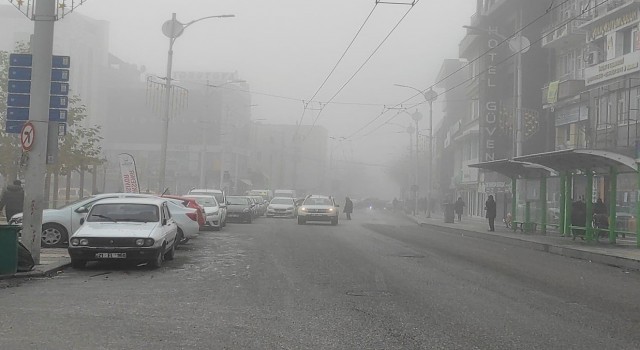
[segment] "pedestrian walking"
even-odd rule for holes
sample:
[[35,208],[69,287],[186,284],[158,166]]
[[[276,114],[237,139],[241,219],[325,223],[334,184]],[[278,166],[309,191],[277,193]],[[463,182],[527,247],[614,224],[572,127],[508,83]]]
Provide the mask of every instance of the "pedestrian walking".
[[489,195],[487,200],[485,203],[486,218],[488,218],[489,222],[489,231],[495,231],[494,223],[497,215],[496,203],[493,197],[493,195]]
[[457,200],[454,205],[455,214],[456,213],[458,218],[458,222],[461,222],[461,217],[463,213],[464,208],[466,204],[465,203],[460,196]]
[[343,211],[346,215],[348,220],[351,220],[351,214],[353,211],[353,203],[348,196],[345,199],[345,203]]
[[4,208],[7,221],[9,221],[12,216],[23,211],[24,195],[24,191],[20,180],[14,180],[12,184],[7,186],[7,187],[3,192],[0,199],[0,211]]

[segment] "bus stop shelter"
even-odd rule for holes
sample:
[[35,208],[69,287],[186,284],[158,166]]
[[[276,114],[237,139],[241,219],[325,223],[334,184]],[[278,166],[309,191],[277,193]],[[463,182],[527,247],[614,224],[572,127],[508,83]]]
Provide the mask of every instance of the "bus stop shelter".
[[[526,204],[524,217],[520,218],[516,218],[517,201],[516,197],[517,183],[517,179],[540,179],[540,207],[541,214],[545,214],[547,210],[546,193],[546,179],[551,176],[557,176],[556,172],[552,169],[546,166],[529,162],[516,160],[503,159],[499,160],[468,165],[471,167],[498,173],[511,179],[512,194],[511,199],[511,219],[512,227],[514,231],[519,223],[524,230],[530,230],[533,226],[529,202]],[[546,232],[547,223],[546,222],[546,215],[541,215],[541,231]]]
[[[628,156],[604,150],[578,149],[572,149],[521,156],[514,160],[535,163],[553,169],[560,173],[561,179],[561,219],[560,232],[564,235],[569,235],[572,229],[571,218],[572,177],[579,173],[585,175],[587,180],[586,189],[593,189],[593,174],[608,174],[610,179],[609,190],[609,220],[608,235],[610,243],[615,243],[617,236],[616,226],[617,180],[618,175],[622,173],[636,173],[636,189],[640,189],[640,174],[637,161]],[[586,231],[585,238],[589,241],[594,240],[593,213],[593,190],[585,190],[586,218],[584,227]],[[635,229],[636,239],[636,245],[640,248],[640,241],[637,237],[640,233],[640,225],[636,225]],[[636,205],[636,220],[640,215],[640,205]]]

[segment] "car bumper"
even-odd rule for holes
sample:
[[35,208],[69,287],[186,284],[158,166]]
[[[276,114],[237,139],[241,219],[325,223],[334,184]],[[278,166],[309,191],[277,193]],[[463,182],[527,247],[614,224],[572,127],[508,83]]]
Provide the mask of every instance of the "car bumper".
[[227,220],[230,221],[244,221],[254,217],[252,212],[243,212],[241,213],[228,213],[227,216]]
[[[69,256],[73,259],[91,261],[104,260],[115,261],[119,260],[134,261],[147,261],[155,258],[162,247],[81,247],[68,247]],[[103,253],[125,253],[127,257],[121,258],[112,258],[98,257],[97,254],[101,254]]]
[[294,216],[294,211],[292,210],[288,210],[290,211],[267,211],[266,215],[269,217],[290,217]]
[[299,215],[299,217],[306,221],[330,221],[338,219],[337,215],[319,214],[314,214],[316,215],[310,214]]

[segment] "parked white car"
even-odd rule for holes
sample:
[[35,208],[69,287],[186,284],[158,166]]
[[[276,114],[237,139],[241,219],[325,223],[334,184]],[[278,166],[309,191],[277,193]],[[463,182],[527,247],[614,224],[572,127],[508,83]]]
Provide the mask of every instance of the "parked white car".
[[185,243],[192,238],[194,238],[198,235],[200,228],[197,218],[196,209],[185,207],[181,200],[167,198],[170,213],[178,226],[177,240],[179,244]]
[[227,220],[227,205],[226,194],[222,190],[212,189],[198,189],[194,188],[189,191],[187,196],[196,195],[201,195],[214,196],[218,204],[220,212],[221,218],[221,227],[225,227]]
[[222,226],[222,211],[216,199],[213,195],[202,195],[190,194],[183,197],[193,199],[201,206],[202,206],[205,212],[205,227],[210,227],[215,231],[219,231]]
[[[94,204],[102,199],[119,198],[160,198],[154,195],[129,193],[106,193],[86,198],[57,209],[44,209],[43,214],[41,244],[42,247],[64,247],[68,246],[68,239],[80,226],[80,220],[84,218]],[[9,221],[9,224],[16,225],[22,225],[22,213],[14,215]],[[192,231],[192,229],[187,227],[182,227],[188,221],[178,220],[178,224],[183,233]],[[177,209],[177,207],[171,206],[170,209]]]
[[86,218],[82,220],[81,228],[71,236],[68,249],[73,268],[83,268],[88,261],[103,260],[123,260],[141,262],[146,262],[153,267],[160,267],[165,259],[170,260],[174,259],[178,227],[169,210],[168,200],[160,198],[116,198],[112,199],[104,199],[93,205]]
[[272,199],[267,208],[266,217],[289,217],[294,218],[296,215],[296,207],[294,198],[286,197],[276,197]]

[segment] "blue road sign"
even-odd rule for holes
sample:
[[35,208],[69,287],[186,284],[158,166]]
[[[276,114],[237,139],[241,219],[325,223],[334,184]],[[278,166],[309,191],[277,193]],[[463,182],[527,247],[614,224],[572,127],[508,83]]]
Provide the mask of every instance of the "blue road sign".
[[68,56],[53,56],[52,59],[52,68],[61,68],[66,69],[70,68],[70,57]]
[[8,83],[8,93],[28,94],[30,93],[31,83],[30,81],[13,80],[9,80]]
[[10,54],[9,63],[10,66],[31,67],[32,65],[32,55],[30,54],[17,54],[13,53],[15,54]]
[[52,69],[51,76],[51,81],[54,82],[68,82],[69,80],[69,70],[67,69]]
[[6,123],[6,132],[9,133],[19,134],[21,131],[26,121],[7,120]]
[[67,110],[63,109],[49,109],[49,121],[60,122],[66,122],[67,120]]
[[8,78],[12,80],[31,80],[31,73],[32,71],[30,67],[9,67],[9,71]]
[[29,108],[13,107],[8,107],[7,110],[7,120],[28,120],[29,118]]
[[7,101],[7,106],[10,107],[26,107],[28,108],[30,104],[30,95],[26,94],[8,94]]
[[62,95],[67,96],[69,93],[69,83],[53,82],[51,83],[50,94],[53,95]]
[[50,103],[49,108],[54,108],[58,109],[61,108],[63,109],[68,107],[68,98],[65,96],[50,96]]

